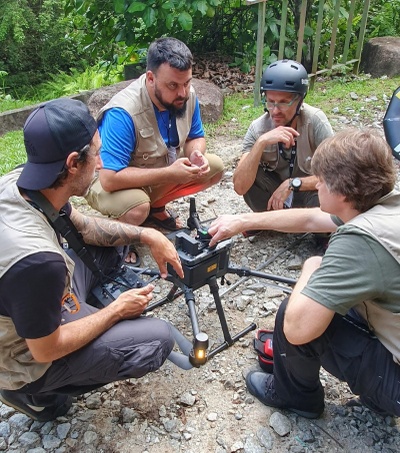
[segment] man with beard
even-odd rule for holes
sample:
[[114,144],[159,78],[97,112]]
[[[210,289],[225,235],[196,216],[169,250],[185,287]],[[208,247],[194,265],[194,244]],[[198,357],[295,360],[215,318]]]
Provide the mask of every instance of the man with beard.
[[317,178],[311,174],[311,159],[318,145],[326,138],[334,134],[326,116],[322,111],[303,102],[308,89],[308,75],[306,69],[298,62],[291,60],[280,60],[269,65],[262,75],[261,92],[265,100],[265,114],[252,122],[245,136],[242,155],[234,174],[234,188],[237,193],[244,196],[244,200],[253,211],[258,212],[294,207],[314,207],[319,205],[316,188]]
[[[24,138],[28,161],[23,168],[18,168],[0,178],[0,328],[0,400],[42,423],[65,414],[73,404],[71,396],[84,394],[111,382],[131,378],[139,378],[160,368],[175,344],[170,324],[157,318],[141,316],[151,299],[154,286],[150,284],[123,292],[102,311],[88,304],[92,289],[102,280],[107,282],[114,269],[118,268],[131,243],[138,242],[148,245],[163,278],[167,277],[167,262],[183,277],[183,273],[178,254],[169,240],[158,231],[100,217],[88,216],[74,208],[69,202],[71,196],[85,196],[97,170],[101,168],[100,150],[101,144],[96,122],[83,102],[70,99],[58,99],[42,105],[32,112],[24,125]],[[84,243],[76,245],[78,236],[73,234],[73,226],[78,230]],[[67,248],[61,245],[59,229],[68,240]],[[85,257],[103,273],[92,272]],[[65,228],[69,220],[72,226]]]
[[223,172],[223,161],[215,155],[205,154],[206,147],[198,100],[191,85],[193,57],[187,46],[176,38],[158,38],[148,48],[146,73],[112,98],[100,111],[98,117],[99,129],[103,144],[101,154],[103,168],[92,186],[87,198],[90,205],[105,215],[137,226],[148,220],[168,230],[175,230],[183,226],[175,214],[166,209],[166,204],[175,199],[201,191],[215,184],[221,179]]

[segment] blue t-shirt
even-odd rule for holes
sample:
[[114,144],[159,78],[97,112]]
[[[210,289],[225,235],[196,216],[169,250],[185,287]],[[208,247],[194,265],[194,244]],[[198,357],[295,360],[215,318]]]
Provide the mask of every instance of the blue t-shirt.
[[[104,113],[99,129],[102,142],[101,156],[104,169],[119,171],[127,167],[131,159],[132,151],[136,146],[135,129],[131,116],[123,108],[111,108]],[[155,107],[154,108],[159,130],[167,146],[178,146],[179,141],[176,124],[176,117],[171,115],[168,110],[161,112]],[[201,119],[198,99],[197,98],[193,115],[191,127],[188,138],[192,139],[204,137],[204,131]]]

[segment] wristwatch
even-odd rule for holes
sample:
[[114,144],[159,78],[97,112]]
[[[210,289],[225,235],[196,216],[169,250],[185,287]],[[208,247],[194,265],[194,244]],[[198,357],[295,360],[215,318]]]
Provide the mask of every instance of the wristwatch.
[[293,191],[293,192],[297,192],[299,191],[302,184],[302,180],[298,177],[291,179],[289,183],[289,189]]

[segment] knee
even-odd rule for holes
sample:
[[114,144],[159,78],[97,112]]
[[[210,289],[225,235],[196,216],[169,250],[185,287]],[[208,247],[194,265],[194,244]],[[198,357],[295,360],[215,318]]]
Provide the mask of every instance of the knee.
[[128,223],[132,225],[141,225],[147,218],[149,214],[150,210],[150,203],[143,203],[133,208],[132,208],[119,217],[118,221],[119,220],[122,222]]
[[212,177],[210,181],[211,185],[215,185],[216,184],[222,179],[224,172],[224,170],[221,171],[217,173]]

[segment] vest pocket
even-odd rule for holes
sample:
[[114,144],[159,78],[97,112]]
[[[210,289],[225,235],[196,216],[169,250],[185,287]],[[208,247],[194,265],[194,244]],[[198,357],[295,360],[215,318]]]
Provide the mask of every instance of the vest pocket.
[[33,361],[33,357],[24,339],[19,339],[10,350],[10,354],[11,358],[17,361],[18,363],[23,364],[31,363]]
[[154,129],[152,128],[147,127],[147,128],[140,129],[139,132],[140,136],[145,139],[154,136]]

